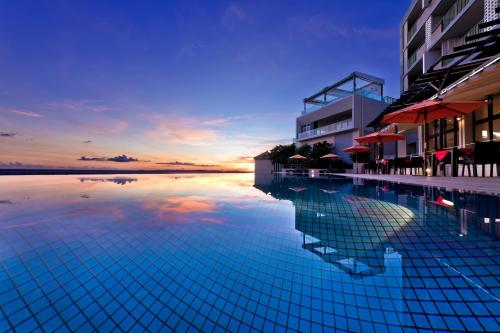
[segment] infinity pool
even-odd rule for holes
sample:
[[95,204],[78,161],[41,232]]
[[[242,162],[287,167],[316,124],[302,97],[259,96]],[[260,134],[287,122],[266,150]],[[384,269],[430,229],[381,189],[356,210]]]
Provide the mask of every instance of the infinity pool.
[[202,175],[38,176],[0,177],[0,331],[153,331],[259,331],[272,332],[284,331],[317,332],[336,331],[396,332],[418,330],[466,331],[500,331],[500,198],[406,185],[345,179],[304,179],[282,178],[255,179],[253,174],[211,174]]

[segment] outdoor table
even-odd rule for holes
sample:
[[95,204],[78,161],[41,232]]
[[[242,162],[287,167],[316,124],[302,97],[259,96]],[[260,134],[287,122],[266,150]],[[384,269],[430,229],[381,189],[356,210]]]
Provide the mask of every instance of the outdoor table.
[[[451,154],[450,158],[451,164],[452,173],[451,177],[457,177],[458,173],[458,167],[456,159],[457,157],[456,151],[455,153],[456,148],[450,148],[452,149],[447,149],[433,152],[432,155],[433,174],[435,175],[437,173],[437,169],[438,163],[444,160],[444,158],[448,156],[448,154]],[[446,174],[446,165],[443,166],[444,170],[444,174]]]
[[377,174],[378,172],[378,168],[381,163],[381,165],[380,174],[387,174],[388,161],[387,159],[383,159],[378,161],[377,162]]

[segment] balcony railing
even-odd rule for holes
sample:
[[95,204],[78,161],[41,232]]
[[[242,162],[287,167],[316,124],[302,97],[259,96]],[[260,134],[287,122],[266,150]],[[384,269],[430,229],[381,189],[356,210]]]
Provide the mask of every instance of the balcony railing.
[[[460,46],[471,43],[475,42],[475,40],[471,41],[466,41],[467,37],[481,33],[484,30],[479,27],[483,22],[483,20],[481,20],[476,24],[469,30],[463,35],[461,37],[447,40],[442,42],[442,55],[444,56],[453,52],[454,48]],[[448,58],[441,61],[442,68],[447,66],[452,63],[457,59],[454,58]]]
[[407,41],[410,41],[416,32],[417,24],[417,22],[414,22],[412,26],[408,28],[407,37]]
[[[334,102],[354,94],[353,92],[347,92],[334,97],[330,97],[330,99],[323,103],[318,105],[311,105],[305,109],[301,111],[301,115],[304,115],[312,112],[322,108]],[[379,101],[383,101],[385,100],[385,96],[372,92],[359,89],[354,93],[361,96],[362,96]]]
[[449,24],[460,14],[462,10],[466,7],[470,0],[457,0],[448,10],[444,15],[442,19],[442,31],[444,31]]
[[354,128],[353,127],[352,119],[346,119],[326,126],[320,127],[312,130],[301,132],[303,133],[298,133],[298,140],[302,140],[310,138],[334,133],[350,129]]
[[408,56],[407,69],[407,70],[410,69],[415,62],[422,57],[425,49],[425,43],[424,43],[421,45],[413,52]]

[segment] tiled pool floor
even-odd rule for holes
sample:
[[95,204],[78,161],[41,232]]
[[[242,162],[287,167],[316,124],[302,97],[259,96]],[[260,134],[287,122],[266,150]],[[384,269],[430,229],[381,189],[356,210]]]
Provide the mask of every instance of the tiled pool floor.
[[83,177],[71,176],[0,177],[0,331],[81,331],[180,331],[253,331],[280,332],[364,331],[395,332],[419,330],[465,331],[499,331],[500,299],[499,237],[500,219],[500,201],[498,197],[439,191],[415,186],[353,181],[349,179],[271,179],[254,181],[253,175],[160,175]]

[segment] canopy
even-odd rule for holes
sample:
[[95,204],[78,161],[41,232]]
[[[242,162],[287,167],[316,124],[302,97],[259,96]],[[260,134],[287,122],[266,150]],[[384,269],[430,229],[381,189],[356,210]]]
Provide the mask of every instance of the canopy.
[[289,158],[289,159],[294,160],[304,160],[308,159],[306,157],[299,154],[295,154],[297,155],[294,155],[290,157]]
[[376,132],[354,139],[360,143],[381,143],[395,141],[399,140],[403,140],[405,139],[404,135],[385,132]]
[[335,159],[340,157],[341,156],[334,154],[330,153],[328,154],[327,154],[323,156],[319,157],[322,159]]
[[454,101],[432,100],[426,100],[412,105],[395,112],[390,113],[385,115],[380,123],[388,124],[393,123],[424,123],[428,121],[456,116],[461,116],[470,113],[487,104],[487,102],[479,101]]
[[370,150],[370,148],[366,146],[356,145],[349,147],[342,150],[343,152],[354,153],[358,153],[369,152]]

